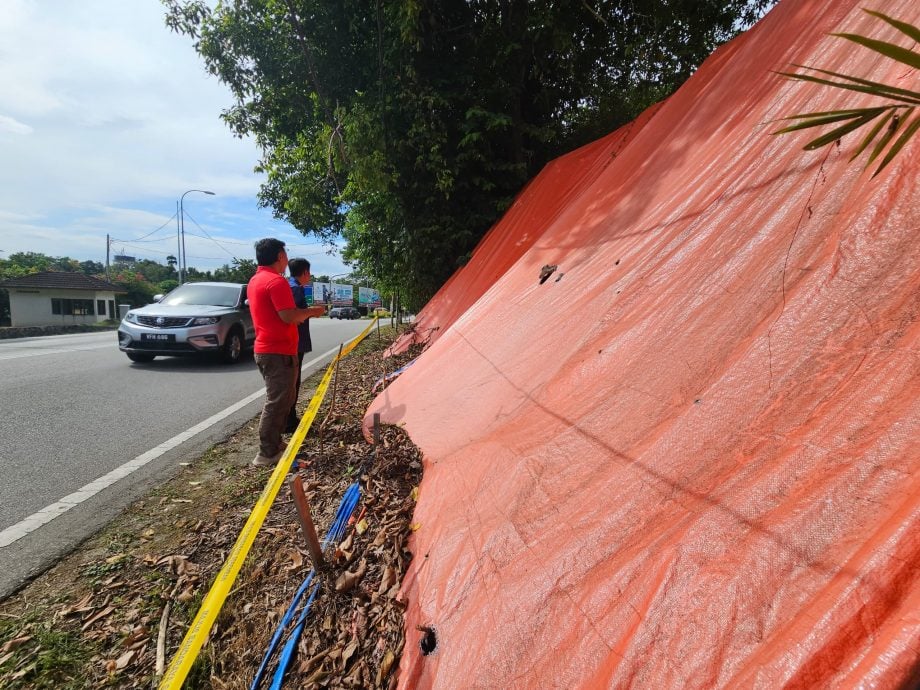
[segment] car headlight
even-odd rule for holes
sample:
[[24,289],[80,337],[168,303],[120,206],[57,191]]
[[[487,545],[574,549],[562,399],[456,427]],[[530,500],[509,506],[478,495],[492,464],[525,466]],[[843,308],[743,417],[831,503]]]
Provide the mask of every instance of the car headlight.
[[208,317],[198,317],[192,320],[191,326],[209,325],[218,323],[220,317],[214,316]]
[[134,312],[129,311],[124,318],[124,320],[128,322],[137,324],[138,323],[137,316]]

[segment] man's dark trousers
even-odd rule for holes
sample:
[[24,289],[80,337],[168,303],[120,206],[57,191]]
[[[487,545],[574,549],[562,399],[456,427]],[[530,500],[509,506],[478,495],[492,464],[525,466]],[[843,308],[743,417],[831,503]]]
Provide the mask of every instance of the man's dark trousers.
[[298,355],[262,354],[255,354],[255,360],[265,382],[266,396],[259,427],[260,445],[260,453],[267,458],[277,454],[282,447],[281,435],[287,423],[289,412],[296,398],[296,393],[299,382]]

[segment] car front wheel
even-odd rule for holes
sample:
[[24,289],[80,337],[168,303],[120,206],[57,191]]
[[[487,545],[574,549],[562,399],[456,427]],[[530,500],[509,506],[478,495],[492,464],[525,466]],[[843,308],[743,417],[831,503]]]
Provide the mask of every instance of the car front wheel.
[[239,362],[242,356],[243,344],[243,340],[241,335],[238,330],[234,329],[228,334],[221,352],[221,359],[228,364],[233,364]]
[[126,354],[129,359],[133,362],[143,363],[150,362],[154,360],[155,355],[143,353],[139,353],[127,352]]

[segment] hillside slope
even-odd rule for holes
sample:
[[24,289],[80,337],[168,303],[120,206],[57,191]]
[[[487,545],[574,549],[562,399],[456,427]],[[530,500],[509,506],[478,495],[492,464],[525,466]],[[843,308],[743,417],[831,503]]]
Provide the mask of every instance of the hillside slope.
[[[920,89],[920,75],[826,34],[845,30],[906,44],[906,39],[862,13],[856,0],[784,0],[755,28],[716,52],[676,94],[625,129],[551,164],[525,191],[464,267],[419,316],[419,332],[433,344],[367,411],[404,426],[427,458],[415,519],[414,558],[402,590],[409,603],[401,687],[645,687],[649,688],[898,686],[920,682],[920,243],[920,136],[876,179],[847,161],[861,138],[858,133],[823,151],[802,152],[808,133],[773,138],[771,121],[786,114],[867,104],[867,99],[784,80],[773,73],[800,62]],[[920,7],[912,0],[889,0],[869,7],[920,24]],[[434,628],[438,648],[426,657],[419,651],[419,625]],[[559,267],[542,285],[538,276],[546,263]]]

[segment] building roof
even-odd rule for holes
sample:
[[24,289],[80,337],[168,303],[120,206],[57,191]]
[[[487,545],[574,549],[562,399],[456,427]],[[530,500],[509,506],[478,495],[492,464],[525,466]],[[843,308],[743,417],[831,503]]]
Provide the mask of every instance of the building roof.
[[25,288],[52,288],[95,291],[110,291],[122,294],[126,291],[107,281],[80,273],[46,271],[10,279],[0,282],[0,288],[20,287]]

